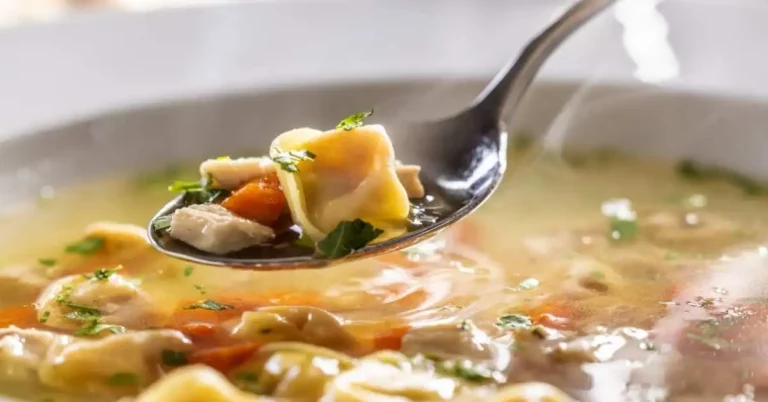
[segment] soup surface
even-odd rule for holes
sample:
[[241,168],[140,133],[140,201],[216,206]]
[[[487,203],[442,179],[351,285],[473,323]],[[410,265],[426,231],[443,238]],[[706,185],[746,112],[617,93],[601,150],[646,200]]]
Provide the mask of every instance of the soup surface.
[[766,358],[768,325],[767,208],[759,186],[741,177],[688,164],[678,165],[640,160],[605,152],[563,158],[531,149],[516,149],[511,155],[509,172],[498,193],[474,215],[424,244],[379,258],[314,271],[252,272],[192,265],[163,256],[145,242],[143,225],[168,198],[167,184],[174,179],[194,178],[195,166],[94,183],[68,191],[46,188],[36,202],[5,209],[0,227],[0,393],[30,401],[368,401],[372,400],[553,401],[693,401],[754,400],[768,384]]

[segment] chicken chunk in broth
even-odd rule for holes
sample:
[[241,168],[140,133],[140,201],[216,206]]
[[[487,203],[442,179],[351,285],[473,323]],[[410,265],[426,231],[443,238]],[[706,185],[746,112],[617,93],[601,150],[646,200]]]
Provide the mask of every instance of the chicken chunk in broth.
[[[54,199],[16,209],[0,225],[0,394],[31,401],[243,401],[573,401],[691,401],[760,400],[768,389],[768,372],[765,368],[768,273],[768,212],[759,185],[735,174],[686,162],[677,166],[602,152],[562,158],[528,148],[511,153],[511,172],[497,193],[479,212],[429,241],[400,252],[316,271],[255,272],[191,265],[166,257],[148,246],[140,226],[167,197],[166,184],[186,169],[174,169],[172,174],[113,179],[62,192]],[[199,167],[235,187],[254,181],[251,175],[274,174],[266,161],[232,159],[234,163],[212,160]],[[419,191],[416,166],[392,174],[408,192]],[[332,225],[307,213],[306,218],[318,233],[325,233]],[[191,177],[198,175],[198,167],[188,168]]]

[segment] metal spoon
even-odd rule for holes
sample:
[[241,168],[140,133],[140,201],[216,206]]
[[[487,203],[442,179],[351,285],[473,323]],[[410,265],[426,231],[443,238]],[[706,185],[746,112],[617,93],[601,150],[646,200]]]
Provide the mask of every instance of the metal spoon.
[[170,214],[183,205],[181,196],[166,204],[153,218],[148,227],[148,236],[152,245],[163,253],[181,259],[202,264],[258,270],[278,270],[328,267],[331,263],[370,257],[408,247],[428,238],[466,216],[480,206],[498,187],[506,167],[507,131],[500,121],[505,105],[514,111],[542,65],[564,40],[580,27],[616,0],[582,0],[571,6],[555,21],[529,43],[517,57],[509,62],[466,110],[452,117],[440,121],[403,125],[385,125],[392,138],[398,159],[423,166],[421,176],[430,197],[414,206],[421,212],[411,231],[403,236],[360,249],[340,260],[329,260],[309,251],[297,254],[286,253],[285,249],[271,246],[220,256],[197,250],[154,229],[153,223],[157,218]]

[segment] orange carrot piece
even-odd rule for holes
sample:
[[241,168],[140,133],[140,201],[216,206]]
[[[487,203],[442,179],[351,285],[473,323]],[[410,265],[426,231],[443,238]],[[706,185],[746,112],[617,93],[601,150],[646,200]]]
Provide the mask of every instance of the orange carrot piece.
[[250,342],[233,345],[218,347],[193,352],[188,359],[189,363],[194,364],[204,364],[225,373],[233,369],[246,361],[258,350],[259,346],[257,343]]
[[403,338],[409,331],[409,326],[403,326],[394,328],[375,334],[373,338],[373,346],[376,351],[383,350],[400,350],[402,347],[402,342]]
[[41,326],[41,324],[38,320],[36,310],[31,306],[17,306],[5,308],[0,310],[0,328],[8,327],[12,325],[24,328],[32,328]]
[[286,209],[287,203],[285,196],[280,188],[276,176],[270,175],[246,184],[234,192],[221,203],[223,207],[235,214],[247,219],[253,220],[266,226],[271,226],[275,224]]

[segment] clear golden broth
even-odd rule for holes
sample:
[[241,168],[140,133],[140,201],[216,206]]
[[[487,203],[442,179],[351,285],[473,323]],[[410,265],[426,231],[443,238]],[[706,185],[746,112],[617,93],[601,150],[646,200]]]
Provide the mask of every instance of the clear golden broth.
[[[750,268],[758,265],[740,264],[741,259],[762,256],[768,218],[766,198],[746,196],[736,185],[724,180],[693,181],[679,177],[672,164],[643,160],[603,152],[569,159],[538,152],[513,152],[508,174],[497,193],[474,215],[424,245],[379,259],[347,264],[326,270],[264,273],[196,266],[190,276],[183,275],[189,263],[173,260],[147,248],[136,254],[115,254],[103,259],[63,254],[64,246],[82,237],[84,227],[95,221],[114,221],[144,226],[155,210],[168,199],[167,183],[185,172],[193,176],[194,169],[175,169],[157,174],[106,180],[71,189],[56,189],[54,196],[8,209],[0,219],[0,266],[19,266],[50,270],[51,278],[120,264],[157,302],[158,309],[172,317],[186,303],[204,298],[228,300],[234,296],[253,299],[257,305],[312,304],[332,312],[345,320],[345,328],[370,345],[381,330],[399,326],[426,326],[453,320],[471,319],[494,337],[504,338],[505,332],[493,326],[498,316],[509,313],[566,315],[565,329],[589,333],[597,325],[609,328],[627,326],[650,330],[659,338],[656,352],[668,356],[690,346],[677,336],[688,321],[709,319],[743,299],[762,297],[768,276]],[[747,377],[720,384],[703,384],[702,373],[665,376],[656,385],[681,401],[691,395],[721,400],[724,395],[737,393],[753,380]],[[564,374],[529,367],[522,373],[510,373],[510,381],[539,380],[550,382],[589,400],[603,401],[601,388],[616,383],[622,389],[626,380],[604,377],[595,370],[593,386],[573,387]],[[629,199],[638,214],[639,238],[627,241],[610,241],[610,223],[600,210],[606,199]],[[745,368],[741,354],[722,356],[720,350],[700,341],[701,355],[682,354],[682,368],[689,362],[711,362],[728,374]],[[35,400],[52,394],[59,401],[70,397],[6,383],[0,390]],[[0,309],[34,303],[34,297],[11,294],[0,296]],[[674,231],[667,227],[686,217],[702,221],[696,232]],[[40,258],[57,258],[60,264],[46,268],[35,262]],[[567,305],[567,312],[551,310],[552,306]],[[713,304],[701,303],[702,298],[713,298]]]

